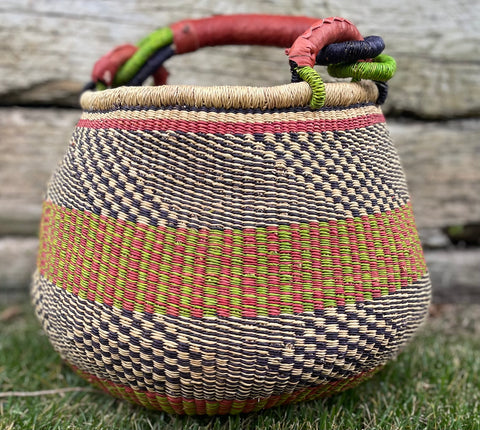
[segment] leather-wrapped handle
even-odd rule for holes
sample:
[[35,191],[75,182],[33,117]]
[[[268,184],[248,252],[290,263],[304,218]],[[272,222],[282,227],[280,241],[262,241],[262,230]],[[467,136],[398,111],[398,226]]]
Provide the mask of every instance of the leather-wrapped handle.
[[313,67],[316,61],[316,57],[320,50],[329,44],[348,41],[358,41],[363,39],[357,28],[349,21],[343,18],[333,17],[316,22],[293,42],[292,47],[286,51],[290,61],[294,62],[299,67]]
[[[154,75],[156,84],[165,84],[167,73],[162,64],[173,55],[191,52],[206,46],[230,45],[235,44],[285,47],[291,65],[293,82],[300,80],[308,81],[312,89],[311,108],[321,108],[325,100],[325,86],[319,74],[313,68],[316,62],[331,65],[330,61],[339,62],[333,69],[335,76],[353,76],[355,80],[368,79],[383,81],[389,80],[395,71],[395,61],[390,57],[377,54],[383,50],[384,44],[380,38],[365,40],[354,25],[344,18],[334,17],[321,20],[312,17],[256,14],[242,14],[238,15],[220,15],[206,18],[183,20],[166,27],[160,28],[140,41],[137,47],[125,45],[112,51],[100,59],[95,65],[92,75],[92,82],[85,87],[102,89],[124,85],[141,85],[148,76]],[[354,64],[344,64],[347,60]]]
[[228,45],[233,44],[274,46],[286,48],[291,46],[298,37],[314,23],[319,21],[315,18],[301,16],[265,15],[257,14],[239,14],[235,15],[221,15],[199,19],[191,19],[180,21],[170,26],[173,33],[173,39],[176,54],[191,52],[206,46]]
[[[324,105],[325,99],[325,85],[318,72],[313,69],[319,52],[325,47],[332,44],[344,42],[360,41],[364,40],[356,27],[349,21],[343,18],[336,17],[332,17],[317,22],[296,39],[291,48],[286,50],[291,65],[293,82],[299,79],[308,82],[312,89],[312,97],[310,103],[311,108],[320,108]],[[389,79],[393,74],[395,70],[395,65],[394,60],[387,56],[378,56],[378,64],[369,62],[365,63],[360,63],[362,66],[353,65],[356,80],[363,78],[381,80],[381,81]],[[340,65],[340,71],[343,72],[344,65]],[[350,76],[353,70],[349,70]]]

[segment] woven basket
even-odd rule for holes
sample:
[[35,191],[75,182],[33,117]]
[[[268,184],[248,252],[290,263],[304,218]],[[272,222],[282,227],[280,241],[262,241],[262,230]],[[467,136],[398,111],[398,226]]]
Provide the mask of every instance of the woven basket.
[[[56,351],[83,377],[113,395],[155,409],[182,414],[221,414],[245,412],[331,395],[364,381],[398,353],[424,319],[430,296],[429,279],[412,212],[405,178],[378,102],[386,87],[364,77],[377,79],[388,61],[362,59],[370,49],[352,24],[340,18],[324,20],[253,15],[184,21],[169,28],[171,36],[152,47],[150,39],[135,47],[120,47],[103,58],[93,70],[97,88],[115,86],[123,72],[129,81],[153,72],[157,82],[165,82],[164,56],[222,43],[260,43],[287,46],[295,83],[274,87],[125,86],[84,93],[81,99],[83,111],[65,156],[49,182],[43,209],[37,269],[32,290],[36,312]],[[322,55],[343,73],[354,75],[354,82],[323,83],[312,67]],[[272,37],[258,39],[259,21]],[[340,55],[352,64],[328,60]],[[140,56],[149,57],[138,65]]]

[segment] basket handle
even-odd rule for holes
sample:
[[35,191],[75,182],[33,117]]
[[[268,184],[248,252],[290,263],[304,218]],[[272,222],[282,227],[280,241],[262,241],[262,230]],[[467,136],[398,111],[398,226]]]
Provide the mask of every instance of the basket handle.
[[[311,108],[321,108],[325,101],[325,86],[319,74],[313,68],[317,61],[318,56],[324,48],[340,42],[363,41],[362,37],[355,26],[349,21],[343,18],[332,17],[317,22],[296,39],[291,47],[285,51],[289,59],[292,72],[292,81],[303,80],[310,84],[312,91],[312,97],[310,103]],[[368,79],[384,82],[392,77],[396,69],[396,64],[393,58],[386,55],[379,55],[369,61],[360,61],[353,64],[336,64],[329,66],[328,71],[334,77],[351,77],[355,80]],[[387,94],[381,94],[382,102]],[[359,46],[367,48],[363,42]],[[386,87],[381,85],[378,90]]]
[[290,61],[295,62],[298,67],[303,67],[307,66],[312,67],[315,65],[317,54],[326,46],[330,44],[348,41],[360,41],[364,39],[356,27],[349,21],[343,18],[335,17],[319,20],[302,34],[296,38],[292,45],[286,52]]
[[138,46],[123,45],[114,49],[97,61],[92,72],[92,81],[85,89],[102,89],[124,85],[141,85],[148,76],[153,75],[156,86],[165,84],[168,74],[162,65],[170,56],[194,51],[202,47],[232,44],[238,44],[289,47],[286,51],[290,61],[292,72],[292,81],[305,80],[311,85],[312,91],[311,107],[316,108],[322,107],[325,99],[325,86],[320,76],[313,68],[314,63],[329,65],[328,72],[334,77],[351,77],[355,80],[366,79],[386,81],[393,75],[395,63],[391,57],[379,55],[384,47],[383,40],[377,36],[372,36],[364,40],[355,26],[348,20],[335,17],[319,21],[315,18],[294,16],[248,14],[250,15],[222,15],[199,19],[184,20],[158,30],[141,40]]
[[206,46],[214,46],[232,44],[275,46],[286,48],[290,46],[301,33],[319,19],[303,16],[268,15],[254,14],[238,14],[236,15],[221,15],[198,19],[187,19],[157,30],[141,40],[138,46],[130,45],[122,45],[109,52],[98,60],[95,64],[91,76],[94,83],[98,84],[97,89],[104,87],[141,84],[148,76],[153,75],[156,85],[166,84],[167,71],[162,67],[163,62],[173,55],[191,52]]
[[176,54],[191,52],[206,46],[214,46],[235,44],[246,45],[260,45],[267,46],[288,47],[310,26],[319,19],[303,16],[265,15],[256,14],[221,15],[205,18],[184,20],[171,25]]

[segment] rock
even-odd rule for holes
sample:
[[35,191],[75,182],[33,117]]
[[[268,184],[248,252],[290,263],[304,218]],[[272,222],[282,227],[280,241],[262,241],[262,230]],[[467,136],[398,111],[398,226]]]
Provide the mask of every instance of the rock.
[[419,234],[423,247],[427,249],[443,249],[449,247],[452,243],[449,237],[442,229],[438,228],[419,228]]
[[[477,189],[480,182],[480,122],[473,120],[460,120],[443,122],[401,121],[388,120],[388,126],[394,141],[400,153],[409,184],[416,220],[420,229],[440,229],[450,226],[478,223],[480,219],[480,194]],[[67,148],[74,127],[80,116],[80,111],[68,109],[47,109],[13,108],[0,111],[0,215],[0,235],[36,235],[40,215],[42,198],[48,179]]]
[[14,89],[3,95],[0,101],[0,105],[7,106],[15,105],[38,106],[76,107],[79,108],[79,97],[83,86],[78,82],[59,79],[35,84],[30,87],[24,88]]
[[480,177],[480,120],[457,120],[428,122],[418,121],[388,121],[391,135],[399,151],[407,177],[417,224],[421,228],[435,228],[476,223],[480,220],[480,195],[479,191]]
[[463,246],[480,246],[480,222],[473,224],[468,224],[448,226],[443,229],[444,233],[449,239],[453,244]]
[[[471,2],[460,2],[456,0],[387,2],[347,0],[335,3],[326,1],[304,2],[281,0],[262,2],[251,0],[236,2],[207,0],[200,2],[185,1],[152,3],[146,0],[126,0],[119,8],[117,3],[106,0],[82,0],[62,1],[35,0],[3,0],[0,12],[0,34],[4,35],[0,49],[0,76],[0,99],[2,104],[46,104],[77,105],[77,91],[88,81],[93,64],[102,55],[119,44],[136,42],[155,29],[183,19],[209,16],[213,14],[258,13],[305,15],[321,17],[343,16],[353,21],[364,35],[377,34],[383,37],[387,46],[386,52],[395,57],[398,64],[398,72],[391,82],[390,96],[384,111],[396,115],[405,113],[424,118],[458,118],[480,115],[480,78],[478,58],[480,9]],[[167,65],[171,72],[171,82],[207,85],[237,84],[246,85],[273,85],[287,82],[289,78],[288,64],[282,49],[247,47],[225,47],[210,49],[172,59]]]
[[42,197],[45,190],[48,179],[67,148],[75,124],[79,118],[79,111],[56,109],[5,108],[0,110],[0,181],[0,236],[11,235],[36,235],[40,218]]
[[30,284],[32,275],[35,269],[36,257],[38,246],[38,242],[37,238],[4,237],[0,239],[0,298],[10,295],[15,296],[26,296],[28,292],[28,288]]
[[480,303],[480,248],[462,249],[452,248],[444,250],[426,251],[425,254],[432,282],[433,294],[433,301],[436,303]]

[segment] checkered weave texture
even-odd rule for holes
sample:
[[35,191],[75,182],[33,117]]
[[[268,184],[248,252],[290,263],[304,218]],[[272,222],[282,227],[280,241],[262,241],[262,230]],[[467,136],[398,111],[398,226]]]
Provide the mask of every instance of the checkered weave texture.
[[114,103],[104,108],[85,108],[65,156],[50,181],[43,208],[38,263],[32,293],[38,316],[55,349],[83,377],[115,396],[164,411],[191,414],[219,414],[245,412],[330,395],[360,383],[394,357],[424,319],[430,295],[430,283],[411,208],[404,174],[379,107],[369,101],[345,106],[270,108],[226,108],[210,106]]

